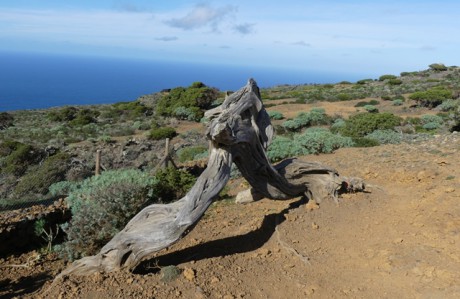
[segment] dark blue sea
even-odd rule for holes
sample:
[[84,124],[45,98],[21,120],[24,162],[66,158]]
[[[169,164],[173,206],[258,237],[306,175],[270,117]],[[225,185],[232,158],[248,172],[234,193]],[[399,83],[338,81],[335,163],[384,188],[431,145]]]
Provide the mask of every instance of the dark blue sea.
[[142,95],[180,86],[188,86],[194,82],[199,81],[222,90],[236,90],[245,85],[248,78],[254,78],[258,83],[260,87],[269,87],[282,84],[333,83],[344,80],[352,81],[359,78],[347,78],[339,74],[314,72],[310,71],[292,71],[283,69],[221,65],[194,64],[190,63],[93,57],[48,55],[44,54],[6,53],[0,52],[0,111],[47,108],[56,106],[113,103],[123,101],[132,101]]

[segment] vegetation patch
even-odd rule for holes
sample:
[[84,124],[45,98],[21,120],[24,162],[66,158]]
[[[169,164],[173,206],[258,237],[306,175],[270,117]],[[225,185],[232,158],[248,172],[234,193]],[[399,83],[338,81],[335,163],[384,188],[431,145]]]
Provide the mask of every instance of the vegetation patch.
[[345,121],[345,125],[337,130],[344,136],[355,137],[364,137],[369,134],[376,130],[388,130],[400,125],[402,121],[401,118],[391,113],[360,113],[350,117],[350,118]]
[[331,153],[338,148],[347,147],[352,147],[354,143],[351,138],[332,133],[332,132],[324,128],[309,128],[302,134],[295,134],[292,139],[290,138],[279,136],[274,139],[268,150],[268,157],[273,161],[278,161],[285,158],[303,155],[325,153]]
[[[139,170],[118,170],[104,172],[100,175],[92,177],[81,182],[67,185],[69,193],[67,201],[71,208],[72,218],[70,222],[62,226],[67,236],[67,241],[62,245],[56,246],[55,249],[65,258],[71,260],[85,256],[94,254],[120,230],[125,226],[130,219],[146,205],[158,199],[153,191],[154,185],[159,183],[155,177]],[[62,193],[53,186],[54,192]]]
[[209,109],[214,101],[217,100],[219,93],[216,89],[208,87],[200,82],[196,82],[187,88],[179,87],[172,89],[159,100],[156,108],[156,112],[158,115],[182,118],[198,121],[203,117],[204,110]]

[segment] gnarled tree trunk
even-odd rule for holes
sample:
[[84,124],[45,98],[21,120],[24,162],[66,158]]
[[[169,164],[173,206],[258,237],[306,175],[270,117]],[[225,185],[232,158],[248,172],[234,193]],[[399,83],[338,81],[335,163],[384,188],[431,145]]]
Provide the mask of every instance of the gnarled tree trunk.
[[145,208],[132,219],[110,242],[105,245],[97,255],[83,258],[75,262],[59,275],[77,274],[85,275],[101,271],[109,272],[124,269],[132,269],[144,259],[179,240],[191,226],[197,222],[228,181],[232,162],[236,164],[244,177],[257,192],[270,199],[289,199],[303,194],[317,201],[329,197],[337,199],[337,193],[344,181],[335,170],[317,163],[302,162],[295,159],[288,159],[275,166],[271,165],[265,152],[273,137],[273,129],[268,115],[263,106],[256,82],[250,79],[245,87],[227,97],[221,106],[206,112],[205,116],[210,120],[206,135],[213,143],[207,167],[187,195],[178,201],[168,204],[154,204]]

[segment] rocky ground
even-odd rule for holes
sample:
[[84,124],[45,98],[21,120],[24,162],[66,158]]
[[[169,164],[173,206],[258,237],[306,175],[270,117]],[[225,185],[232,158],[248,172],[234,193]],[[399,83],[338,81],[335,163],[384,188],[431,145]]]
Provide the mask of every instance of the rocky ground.
[[[45,254],[34,251],[0,260],[0,297],[7,298],[310,298],[460,298],[460,161],[458,157],[460,146],[460,134],[453,134],[436,136],[426,141],[368,148],[351,148],[341,149],[332,154],[302,157],[302,159],[318,161],[336,168],[343,175],[363,177],[369,185],[368,192],[343,195],[339,204],[324,201],[319,205],[307,203],[301,198],[284,201],[263,200],[245,205],[236,204],[231,200],[216,202],[191,232],[181,241],[139,266],[134,273],[95,274],[88,277],[66,277],[53,283],[53,278],[67,265],[51,254]],[[233,189],[238,189],[240,182],[236,182]]]

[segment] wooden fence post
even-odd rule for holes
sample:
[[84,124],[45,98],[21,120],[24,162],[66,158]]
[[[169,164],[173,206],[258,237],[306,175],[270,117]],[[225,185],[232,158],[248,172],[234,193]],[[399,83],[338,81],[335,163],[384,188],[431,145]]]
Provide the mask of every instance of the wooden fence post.
[[165,149],[165,168],[168,168],[169,158],[169,149],[170,139],[168,138],[166,138]]
[[100,173],[101,159],[101,151],[99,148],[96,152],[96,161],[95,170],[95,174],[97,177]]

